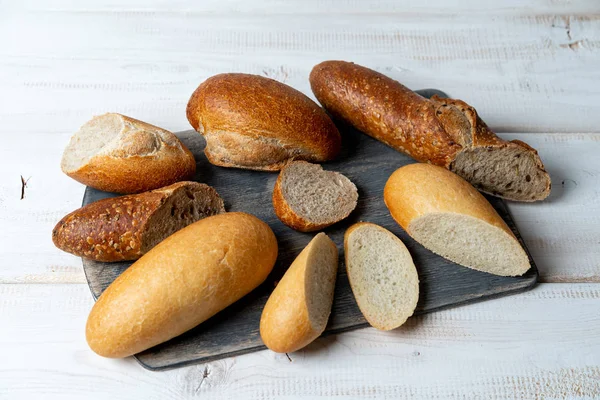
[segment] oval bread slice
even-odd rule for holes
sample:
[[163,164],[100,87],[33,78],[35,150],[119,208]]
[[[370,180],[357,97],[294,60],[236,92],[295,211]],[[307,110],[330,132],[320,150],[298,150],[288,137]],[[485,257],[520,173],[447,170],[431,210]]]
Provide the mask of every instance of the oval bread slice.
[[399,327],[413,314],[419,298],[419,281],[417,272],[410,253],[402,241],[389,231],[377,225],[370,223],[358,223],[351,226],[345,233],[344,242],[346,266],[349,282],[359,308],[367,321],[374,327],[381,330],[390,330]]
[[260,333],[263,341],[268,348],[279,353],[294,352],[304,347],[321,335],[325,328],[331,311],[338,264],[338,249],[328,236],[319,232],[301,252],[286,272],[269,298],[263,310],[260,323]]
[[457,175],[443,168],[427,164],[410,164],[396,170],[387,181],[384,191],[384,201],[392,216],[411,237],[428,249],[458,264],[481,271],[503,276],[516,276],[524,274],[530,267],[528,256],[504,221],[486,199],[469,183]]
[[273,204],[276,215],[285,224],[292,228],[302,232],[309,232],[319,230],[338,222],[347,217],[357,207],[358,194],[356,186],[345,176],[337,172],[324,170],[320,165],[301,161],[294,161],[289,163],[281,170],[273,191]]
[[189,178],[195,173],[196,167],[195,160],[192,154],[174,134],[166,130],[120,114],[108,113],[96,117],[84,124],[73,136],[63,154],[61,166],[63,172],[79,182],[102,191],[126,194],[143,192],[163,187]]
[[91,310],[86,327],[86,338],[91,349],[101,356],[115,358],[126,357],[147,349],[190,330],[249,293],[264,281],[273,268],[278,251],[275,235],[267,224],[250,214],[236,212],[215,215],[196,222],[170,236],[137,261],[115,280],[102,294]]

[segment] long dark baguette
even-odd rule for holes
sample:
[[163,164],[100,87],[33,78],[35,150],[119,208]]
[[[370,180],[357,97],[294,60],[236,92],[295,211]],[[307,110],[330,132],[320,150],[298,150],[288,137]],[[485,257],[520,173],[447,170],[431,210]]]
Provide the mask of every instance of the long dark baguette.
[[447,99],[435,96],[431,99],[425,99],[391,78],[370,69],[345,61],[326,61],[315,66],[310,75],[311,88],[319,101],[331,115],[352,125],[356,128],[419,161],[444,167],[458,174],[482,191],[502,198],[528,202],[542,200],[549,195],[551,182],[540,158],[534,149],[519,140],[506,141],[496,136],[478,116],[475,109],[461,100]]

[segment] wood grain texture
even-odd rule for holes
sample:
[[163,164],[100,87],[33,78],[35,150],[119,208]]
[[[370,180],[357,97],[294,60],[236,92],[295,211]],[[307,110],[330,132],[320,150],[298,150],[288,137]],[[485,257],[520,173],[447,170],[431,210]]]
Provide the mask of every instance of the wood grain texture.
[[[383,201],[383,189],[388,178],[398,167],[415,161],[380,142],[349,127],[338,126],[343,139],[342,151],[336,160],[323,164],[324,169],[340,172],[347,177],[357,186],[359,193],[358,205],[348,218],[323,230],[337,245],[340,261],[332,311],[325,335],[368,326],[357,305],[348,281],[344,264],[343,239],[346,228],[359,221],[372,222],[389,230],[404,242],[412,256],[418,271],[420,283],[419,301],[415,313],[421,314],[472,301],[478,301],[522,291],[530,288],[537,282],[538,270],[530,258],[532,268],[520,277],[500,277],[459,266],[427,250],[409,237],[392,218]],[[264,284],[234,304],[192,330],[170,341],[136,355],[142,366],[151,369],[162,369],[223,358],[264,349],[259,333],[259,322],[264,305],[276,284],[296,257],[316,233],[299,233],[283,224],[275,215],[271,201],[273,188],[278,174],[217,167],[208,162],[203,152],[205,141],[196,131],[185,131],[176,134],[193,153],[197,161],[197,172],[195,179],[214,187],[224,200],[227,211],[241,211],[251,213],[267,223],[276,235],[279,246],[279,255],[276,265]],[[104,263],[84,259],[83,264],[92,293],[97,298],[132,262]],[[500,199],[487,197],[520,241],[520,236],[504,204]],[[88,187],[83,200],[84,205],[112,195]]]
[[62,137],[93,115],[113,110],[177,131],[187,128],[183,110],[190,95],[199,83],[215,73],[238,71],[268,75],[309,94],[307,76],[313,65],[325,59],[347,59],[384,72],[412,88],[438,87],[476,107],[491,127],[501,131],[534,132],[596,132],[600,118],[600,70],[595,67],[600,61],[600,9],[596,1],[565,2],[534,0],[497,4],[475,1],[427,4],[387,1],[367,5],[357,0],[333,0],[326,2],[277,1],[265,3],[235,1],[179,2],[134,1],[130,2],[98,1],[91,5],[65,0],[50,3],[14,2],[6,6],[0,30],[0,85],[12,94],[1,102],[2,131],[41,131]]
[[302,351],[290,354],[291,362],[285,356],[265,351],[160,373],[147,371],[139,367],[133,359],[118,360],[102,359],[87,348],[84,336],[85,318],[93,302],[86,285],[0,285],[0,398],[91,399],[111,398],[116,400],[136,398],[161,399],[211,398],[288,399],[326,397],[415,399],[450,398],[507,399],[592,399],[600,397],[600,317],[597,311],[600,300],[599,286],[592,284],[543,284],[526,293],[413,318],[402,328],[386,333],[369,328],[319,339]]

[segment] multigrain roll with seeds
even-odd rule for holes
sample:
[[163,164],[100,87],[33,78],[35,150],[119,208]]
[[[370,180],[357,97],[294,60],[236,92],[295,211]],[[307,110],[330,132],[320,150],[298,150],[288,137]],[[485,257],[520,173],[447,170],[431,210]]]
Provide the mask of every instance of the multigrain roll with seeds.
[[179,182],[167,187],[139,194],[104,199],[87,205],[65,216],[55,227],[52,234],[54,244],[60,249],[78,256],[97,261],[112,262],[138,259],[171,234],[200,219],[225,212],[223,200],[213,188],[207,185],[195,182]]

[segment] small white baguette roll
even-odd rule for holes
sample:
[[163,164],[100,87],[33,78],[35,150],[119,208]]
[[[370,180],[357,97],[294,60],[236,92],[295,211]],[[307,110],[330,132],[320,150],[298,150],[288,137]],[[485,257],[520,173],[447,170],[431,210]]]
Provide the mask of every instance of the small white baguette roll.
[[171,339],[193,328],[244,296],[263,282],[271,271],[277,257],[278,248],[275,236],[268,225],[252,215],[237,212],[216,215],[196,222],[170,236],[143,256],[114,281],[100,297],[92,309],[87,322],[86,331],[87,342],[93,351],[102,356],[116,358],[129,356]]
[[286,272],[269,298],[263,310],[260,323],[260,332],[262,340],[269,349],[279,353],[294,352],[306,346],[320,336],[326,327],[331,310],[337,273],[338,259],[338,249],[328,236],[319,232],[301,252]]
[[530,267],[529,258],[510,229],[487,200],[469,183],[457,175],[443,168],[427,164],[410,164],[396,170],[387,181],[384,191],[384,201],[394,219],[413,238],[431,251],[461,265],[477,270],[503,276],[516,276],[524,274]]
[[361,222],[353,225],[347,229],[344,238],[345,257],[347,273],[350,285],[358,306],[366,320],[375,328],[381,330],[390,330],[401,326],[414,313],[419,297],[419,281],[418,274],[411,255],[403,242],[392,233],[376,224]]

